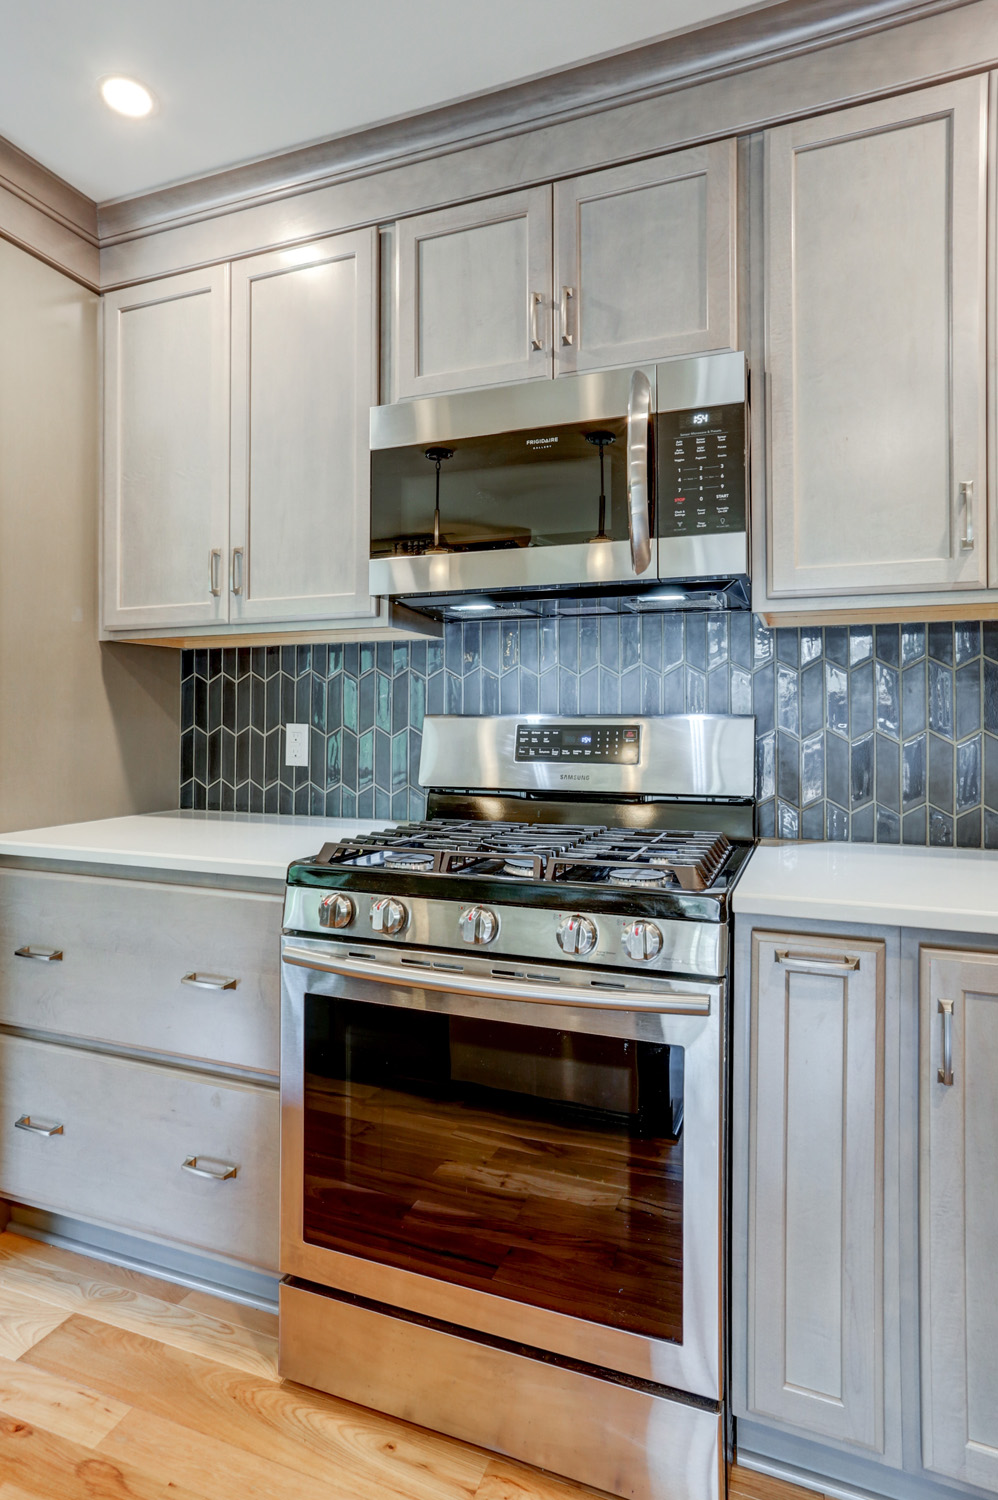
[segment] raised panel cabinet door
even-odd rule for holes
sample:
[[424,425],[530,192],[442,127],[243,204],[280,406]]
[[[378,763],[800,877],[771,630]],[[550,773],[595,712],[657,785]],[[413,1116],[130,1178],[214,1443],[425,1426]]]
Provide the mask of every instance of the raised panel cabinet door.
[[369,410],[376,400],[376,229],[367,229],[249,258],[232,266],[232,433],[231,552],[225,583],[233,621],[289,621],[361,616],[374,613],[368,587],[370,505]]
[[735,185],[736,142],[721,142],[567,180],[555,185],[555,373],[568,373],[734,347]]
[[229,476],[229,274],[226,266],[216,266],[107,294],[103,300],[103,624],[107,628],[182,626],[228,621],[228,601],[225,572],[228,544]]
[[748,1405],[750,1412],[875,1454],[884,1452],[883,1220],[885,945],[880,941],[753,933],[748,1206]]
[[771,453],[767,519],[769,595],[834,595],[980,587],[987,583],[986,493],[986,78],[971,78],[774,129],[766,139],[766,291]]
[[921,1390],[922,1394],[922,1463],[930,1472],[998,1493],[998,1162],[998,955],[921,947],[920,954],[920,1130],[919,1149]]
[[398,221],[396,395],[398,399],[536,378],[552,376],[553,309],[551,299],[552,189],[540,187]]

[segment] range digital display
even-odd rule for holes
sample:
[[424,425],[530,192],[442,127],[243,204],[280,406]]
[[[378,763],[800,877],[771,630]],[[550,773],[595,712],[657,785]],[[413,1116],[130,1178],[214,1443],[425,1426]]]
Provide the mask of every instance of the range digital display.
[[640,727],[634,724],[549,726],[523,723],[517,725],[515,755],[516,761],[567,761],[604,764],[637,764],[640,759]]

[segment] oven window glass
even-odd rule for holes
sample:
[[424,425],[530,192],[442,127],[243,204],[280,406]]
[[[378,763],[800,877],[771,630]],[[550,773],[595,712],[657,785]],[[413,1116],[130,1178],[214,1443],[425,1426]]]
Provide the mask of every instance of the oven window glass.
[[683,1050],[645,1042],[305,996],[304,1237],[307,1242],[655,1338],[682,1341]]
[[[581,544],[600,539],[622,541],[628,538],[628,506],[626,488],[626,419],[617,418],[492,436],[458,439],[435,447],[424,444],[372,452],[372,556],[420,555],[435,547],[458,552],[499,548]],[[438,491],[436,459],[427,459],[426,452],[452,454],[441,459]],[[439,496],[438,539],[435,544],[434,511]]]

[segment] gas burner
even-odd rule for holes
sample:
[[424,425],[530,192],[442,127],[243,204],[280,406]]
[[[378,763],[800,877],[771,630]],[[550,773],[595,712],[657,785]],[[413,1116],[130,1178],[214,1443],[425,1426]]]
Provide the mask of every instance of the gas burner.
[[432,871],[434,864],[434,859],[432,853],[410,852],[394,852],[390,850],[385,854],[384,863],[385,868],[413,873]]
[[526,856],[519,857],[506,857],[502,873],[507,875],[529,880],[534,877],[536,862],[533,856]]
[[611,867],[607,872],[607,879],[611,884],[637,888],[650,888],[660,886],[665,878],[665,871],[646,865],[627,865],[629,866]]

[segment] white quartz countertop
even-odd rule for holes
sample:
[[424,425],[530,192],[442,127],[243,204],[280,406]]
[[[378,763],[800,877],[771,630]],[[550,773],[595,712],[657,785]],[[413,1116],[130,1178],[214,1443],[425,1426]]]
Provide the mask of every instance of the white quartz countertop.
[[17,857],[248,878],[283,880],[291,860],[317,854],[325,842],[393,825],[388,820],[340,819],[183,811],[146,814],[0,834],[0,858]]
[[736,886],[733,903],[736,915],[799,918],[998,934],[998,852],[852,844],[805,842],[757,847]]

